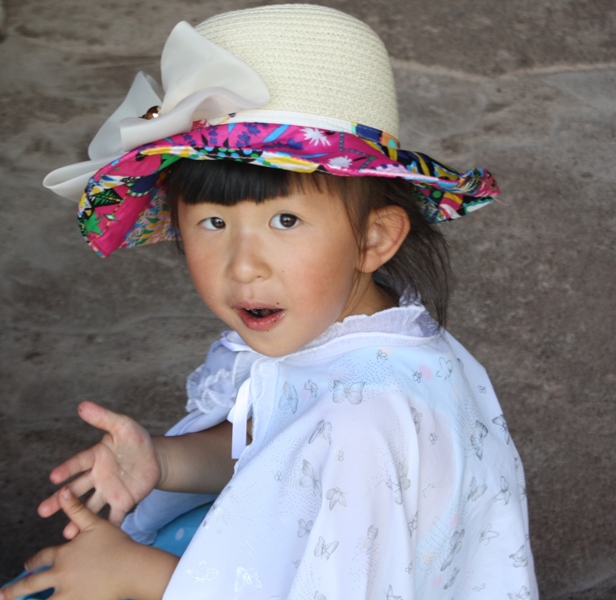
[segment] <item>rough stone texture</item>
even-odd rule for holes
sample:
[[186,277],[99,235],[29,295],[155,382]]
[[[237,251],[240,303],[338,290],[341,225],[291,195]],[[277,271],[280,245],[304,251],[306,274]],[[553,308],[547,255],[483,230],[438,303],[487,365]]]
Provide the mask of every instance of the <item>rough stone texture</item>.
[[2,0],[0,0],[0,41],[3,39],[4,35],[5,16],[4,3]]
[[[457,281],[449,327],[489,369],[526,468],[532,540],[542,597],[548,600],[616,599],[616,555],[613,475],[616,451],[614,432],[616,246],[613,192],[616,152],[616,6],[612,0],[565,0],[507,1],[333,0],[321,3],[345,10],[369,22],[384,39],[393,58],[399,89],[404,147],[421,150],[460,167],[489,166],[501,183],[503,201],[447,227]],[[158,433],[183,413],[183,378],[197,365],[221,326],[202,306],[172,248],[162,246],[121,252],[103,261],[87,250],[76,228],[73,206],[40,188],[40,181],[48,170],[85,158],[85,147],[98,127],[122,99],[137,69],[158,75],[158,57],[167,34],[180,17],[194,23],[220,11],[265,4],[253,1],[137,0],[130,1],[6,0],[6,37],[0,48],[0,304],[0,482],[0,583],[18,572],[22,559],[44,545],[59,542],[63,518],[38,519],[35,506],[51,489],[46,476],[51,467],[98,438],[98,433],[79,423],[74,409],[86,397],[130,414]]]

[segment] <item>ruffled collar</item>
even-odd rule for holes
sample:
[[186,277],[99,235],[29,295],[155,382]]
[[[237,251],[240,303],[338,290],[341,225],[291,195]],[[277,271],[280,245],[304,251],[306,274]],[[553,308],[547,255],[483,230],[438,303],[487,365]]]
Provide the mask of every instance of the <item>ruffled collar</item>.
[[[330,342],[350,335],[375,333],[403,335],[418,338],[428,338],[439,334],[440,330],[438,325],[421,304],[409,304],[409,305],[390,308],[370,315],[352,315],[339,322],[332,324],[328,329],[306,345],[291,354],[273,359],[278,361],[301,354],[308,351],[312,351]],[[238,333],[230,330],[223,333],[222,344],[229,349],[237,351],[241,350],[254,352],[242,339]]]
[[352,315],[339,322],[334,323],[323,333],[298,351],[308,350],[325,344],[335,339],[354,334],[376,333],[395,334],[423,338],[431,337],[438,334],[440,328],[421,304],[410,304],[412,305],[395,307],[378,312],[371,315]]

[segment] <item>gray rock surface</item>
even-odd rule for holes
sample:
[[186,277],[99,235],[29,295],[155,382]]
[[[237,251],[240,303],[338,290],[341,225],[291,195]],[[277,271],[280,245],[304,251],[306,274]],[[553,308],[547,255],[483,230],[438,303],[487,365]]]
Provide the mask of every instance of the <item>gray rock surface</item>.
[[[325,0],[321,2],[365,19],[384,39],[393,58],[399,91],[404,147],[424,151],[457,167],[486,166],[498,177],[503,201],[444,228],[450,241],[457,286],[450,317],[450,329],[489,370],[525,465],[533,547],[542,596],[546,600],[616,599],[616,519],[614,515],[615,383],[616,213],[614,203],[616,144],[616,4],[611,0],[561,0],[511,1]],[[73,205],[44,190],[39,183],[52,168],[85,159],[85,148],[95,131],[121,100],[138,69],[158,76],[158,58],[166,36],[180,17],[194,23],[224,10],[268,4],[254,1],[72,0],[6,0],[6,38],[0,46],[0,382],[0,583],[18,573],[22,560],[40,547],[61,541],[62,517],[39,520],[35,506],[52,490],[46,475],[54,465],[100,437],[76,418],[75,405],[85,397],[130,414],[158,433],[183,414],[184,378],[199,362],[222,326],[199,302],[180,259],[170,246],[146,247],[101,260],[85,247],[76,226]]]

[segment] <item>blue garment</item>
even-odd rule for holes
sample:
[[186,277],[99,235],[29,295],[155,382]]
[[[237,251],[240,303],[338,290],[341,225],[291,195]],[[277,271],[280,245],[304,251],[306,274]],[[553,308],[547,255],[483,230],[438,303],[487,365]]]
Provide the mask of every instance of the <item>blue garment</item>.
[[198,507],[180,516],[159,530],[152,546],[173,554],[179,557],[183,554],[192,538],[212,505],[212,502],[203,506]]

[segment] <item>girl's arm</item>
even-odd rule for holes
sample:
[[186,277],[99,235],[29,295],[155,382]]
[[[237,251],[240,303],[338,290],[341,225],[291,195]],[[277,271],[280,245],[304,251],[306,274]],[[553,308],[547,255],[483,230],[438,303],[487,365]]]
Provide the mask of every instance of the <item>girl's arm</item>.
[[[79,414],[86,422],[106,432],[101,442],[73,457],[53,470],[50,475],[52,483],[61,484],[74,477],[67,485],[77,497],[95,490],[85,504],[93,512],[98,513],[107,503],[110,507],[109,522],[118,526],[128,511],[156,487],[169,491],[217,493],[223,489],[233,474],[234,461],[231,457],[231,424],[226,422],[205,431],[176,437],[153,437],[132,419],[105,409],[91,402],[82,402],[79,407]],[[38,514],[47,517],[61,509],[57,492],[41,503]],[[72,539],[79,531],[72,521],[64,531],[65,538]]]
[[[200,432],[178,436],[163,436],[154,438],[160,471],[157,489],[169,491],[197,493],[220,493],[232,477],[236,460],[231,457],[232,423],[225,421],[216,426]],[[249,420],[247,442],[250,443],[251,424]]]
[[161,599],[179,559],[173,555],[135,542],[118,528],[88,510],[66,487],[58,495],[60,506],[81,533],[73,540],[61,546],[46,548],[27,561],[26,567],[30,572],[45,567],[49,568],[24,578],[0,591],[0,600],[12,600],[21,596],[51,588],[55,590],[53,597],[59,600],[79,600],[85,598],[93,600],[121,600],[125,598],[137,598],[141,600],[157,600]]

